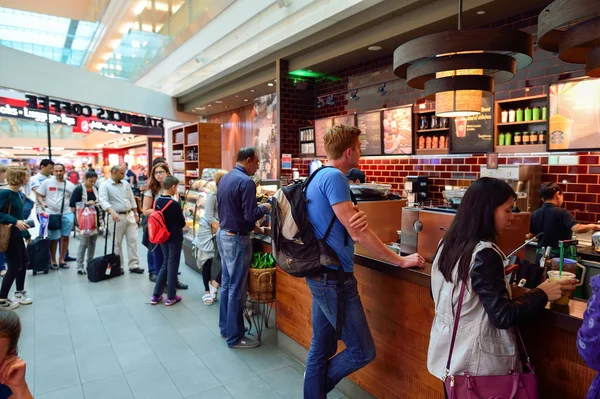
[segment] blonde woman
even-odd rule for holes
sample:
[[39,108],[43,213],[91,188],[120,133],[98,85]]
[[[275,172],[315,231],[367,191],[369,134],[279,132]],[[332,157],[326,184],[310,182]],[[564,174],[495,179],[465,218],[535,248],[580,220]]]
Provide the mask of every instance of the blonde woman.
[[[0,291],[0,308],[11,310],[17,308],[21,304],[25,305],[33,303],[24,289],[28,258],[24,238],[30,241],[29,227],[23,219],[23,204],[19,192],[20,188],[28,183],[29,174],[26,168],[20,167],[9,167],[6,173],[6,177],[8,188],[0,190],[0,224],[7,224],[11,226],[11,232],[8,249],[4,254],[7,262],[7,272],[3,279]],[[16,289],[13,300],[8,299],[8,295],[13,283],[16,279]]]
[[203,301],[205,305],[212,305],[217,298],[218,289],[221,282],[221,272],[219,272],[215,279],[211,281],[213,260],[218,252],[216,245],[215,235],[219,227],[218,213],[217,208],[217,190],[219,182],[223,176],[229,172],[220,168],[215,174],[214,182],[209,182],[206,187],[211,190],[206,199],[204,207],[204,214],[201,219],[194,245],[199,249],[197,257],[198,266],[202,268],[202,273],[205,290]]

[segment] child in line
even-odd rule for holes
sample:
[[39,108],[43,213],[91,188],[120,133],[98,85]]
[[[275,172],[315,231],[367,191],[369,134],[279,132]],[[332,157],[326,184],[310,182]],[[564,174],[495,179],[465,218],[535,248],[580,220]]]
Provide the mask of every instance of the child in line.
[[17,354],[17,348],[21,330],[20,320],[17,314],[11,310],[0,309],[0,399],[34,399],[25,380],[26,370],[26,364]]
[[150,301],[153,306],[159,303],[163,300],[162,294],[166,283],[167,287],[167,298],[165,302],[166,307],[174,305],[182,300],[181,296],[176,295],[177,285],[177,277],[182,249],[183,237],[183,229],[186,225],[180,204],[172,199],[177,193],[179,181],[176,177],[171,175],[164,178],[162,194],[155,201],[154,209],[158,211],[162,210],[167,230],[169,231],[170,235],[167,241],[160,246],[163,253],[163,263],[158,275],[155,286],[154,293]]

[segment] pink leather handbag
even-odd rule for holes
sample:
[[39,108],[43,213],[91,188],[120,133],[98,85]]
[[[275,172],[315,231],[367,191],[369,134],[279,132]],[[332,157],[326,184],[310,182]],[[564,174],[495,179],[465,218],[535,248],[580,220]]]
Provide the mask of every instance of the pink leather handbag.
[[526,350],[520,331],[516,327],[516,332],[527,360],[523,368],[528,370],[522,373],[511,372],[507,375],[487,376],[471,376],[468,371],[464,371],[464,375],[449,375],[451,362],[466,286],[465,282],[463,282],[456,314],[450,348],[446,369],[446,375],[444,382],[447,394],[449,399],[539,399],[537,378],[535,374]]

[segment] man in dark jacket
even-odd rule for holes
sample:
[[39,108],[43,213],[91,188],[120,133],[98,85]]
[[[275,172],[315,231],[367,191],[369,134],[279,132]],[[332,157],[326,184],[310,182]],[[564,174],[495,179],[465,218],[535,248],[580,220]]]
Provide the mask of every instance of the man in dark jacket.
[[183,237],[183,229],[186,225],[181,208],[178,202],[172,199],[177,193],[179,181],[176,177],[169,175],[163,181],[163,194],[156,200],[155,211],[162,211],[166,227],[170,235],[166,242],[160,245],[163,252],[163,264],[158,274],[153,295],[151,299],[151,304],[156,305],[163,299],[162,294],[166,283],[167,287],[167,298],[165,302],[166,307],[174,305],[182,300],[181,296],[176,295],[177,285],[177,277],[182,249]]
[[219,325],[221,336],[225,338],[229,347],[242,349],[256,347],[260,345],[257,341],[245,337],[245,331],[242,314],[245,302],[246,286],[249,268],[251,263],[252,253],[250,234],[253,230],[257,221],[270,211],[270,204],[263,204],[257,207],[256,196],[256,186],[250,176],[255,174],[258,169],[259,161],[256,149],[251,147],[244,147],[238,153],[236,166],[220,180],[217,196],[217,205],[220,223],[220,228],[217,235],[219,252],[221,256],[222,266],[222,290],[220,306]]

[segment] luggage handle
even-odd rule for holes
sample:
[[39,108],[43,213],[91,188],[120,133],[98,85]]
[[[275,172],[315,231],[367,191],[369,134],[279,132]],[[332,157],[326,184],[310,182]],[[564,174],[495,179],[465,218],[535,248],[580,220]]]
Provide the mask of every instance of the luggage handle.
[[[110,253],[114,253],[115,248],[116,232],[116,226],[117,222],[115,221],[114,223],[112,243],[112,252]],[[107,232],[107,234],[105,238],[105,248],[104,255],[107,255],[108,241],[108,231]],[[109,214],[110,213],[106,212],[106,225],[107,227],[108,225],[109,219]],[[108,226],[107,228],[107,230],[108,230]]]

